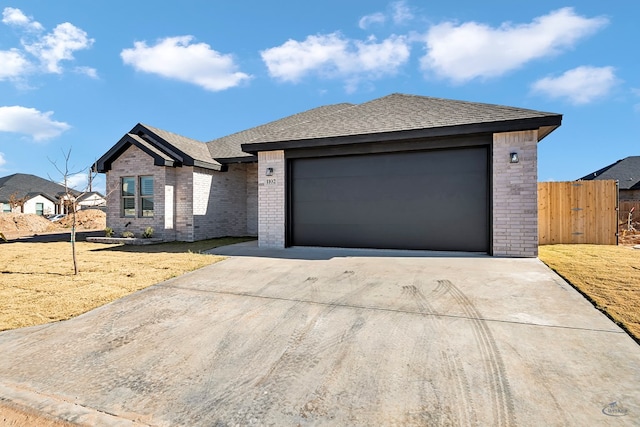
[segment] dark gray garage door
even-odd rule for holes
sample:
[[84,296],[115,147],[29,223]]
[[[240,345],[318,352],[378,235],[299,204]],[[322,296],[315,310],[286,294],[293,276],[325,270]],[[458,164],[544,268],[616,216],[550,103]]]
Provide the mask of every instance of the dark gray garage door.
[[295,246],[318,246],[371,248],[449,250],[487,252],[489,247],[488,210],[487,147],[456,149],[295,159],[290,160],[289,243]]

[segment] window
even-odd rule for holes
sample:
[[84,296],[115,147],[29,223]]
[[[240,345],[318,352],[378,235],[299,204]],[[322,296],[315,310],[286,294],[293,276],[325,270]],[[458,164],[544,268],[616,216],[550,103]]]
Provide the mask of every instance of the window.
[[153,201],[154,189],[153,176],[140,176],[140,217],[152,217],[154,214],[154,199]]
[[135,209],[135,195],[136,197],[135,181],[136,181],[134,177],[122,177],[121,180],[122,183],[121,188],[121,204],[122,216],[127,217],[134,217],[136,212]]
[[35,206],[36,214],[37,215],[42,216],[43,214],[44,208],[44,204],[42,203],[36,203],[36,208]]
[[3,212],[11,212],[11,205],[8,203],[4,203],[3,206]]

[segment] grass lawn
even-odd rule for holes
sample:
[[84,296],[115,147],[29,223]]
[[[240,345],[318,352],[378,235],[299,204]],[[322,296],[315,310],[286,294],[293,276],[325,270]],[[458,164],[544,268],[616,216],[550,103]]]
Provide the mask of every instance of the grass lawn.
[[205,250],[252,239],[224,238],[188,243],[170,243],[142,246],[109,245],[83,242],[76,243],[79,274],[74,277],[70,242],[42,243],[27,243],[17,242],[0,244],[0,331],[68,319],[154,284],[219,261],[224,258],[200,253]]
[[628,246],[580,245],[549,245],[539,247],[539,258],[547,265],[563,277],[595,304],[597,308],[604,312],[617,323],[627,330],[640,344],[640,250],[635,250]]

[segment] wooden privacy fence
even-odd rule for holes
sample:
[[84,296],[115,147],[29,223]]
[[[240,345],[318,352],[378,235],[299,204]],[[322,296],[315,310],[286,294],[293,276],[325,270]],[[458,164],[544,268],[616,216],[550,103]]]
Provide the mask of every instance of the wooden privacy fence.
[[618,193],[616,181],[612,180],[594,180],[590,181],[554,182],[546,182],[538,183],[538,233],[540,245],[551,244],[604,244],[613,245],[617,244],[618,207]]

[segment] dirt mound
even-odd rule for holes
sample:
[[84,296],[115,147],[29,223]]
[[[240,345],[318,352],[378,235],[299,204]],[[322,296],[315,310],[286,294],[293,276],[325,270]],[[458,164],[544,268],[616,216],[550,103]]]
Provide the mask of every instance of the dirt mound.
[[629,228],[629,224],[625,222],[625,223],[619,225],[619,230],[618,237],[619,244],[624,245],[636,245],[640,244],[640,221],[631,221],[631,228]]
[[51,222],[44,217],[33,214],[9,213],[0,213],[0,232],[4,233],[7,237],[11,235],[21,235],[55,231],[61,229],[58,225]]
[[[76,213],[76,230],[103,230],[106,226],[106,215],[103,211],[96,209],[84,209],[86,210],[81,210]],[[72,215],[68,215],[57,222],[62,228],[71,228],[73,221]]]

